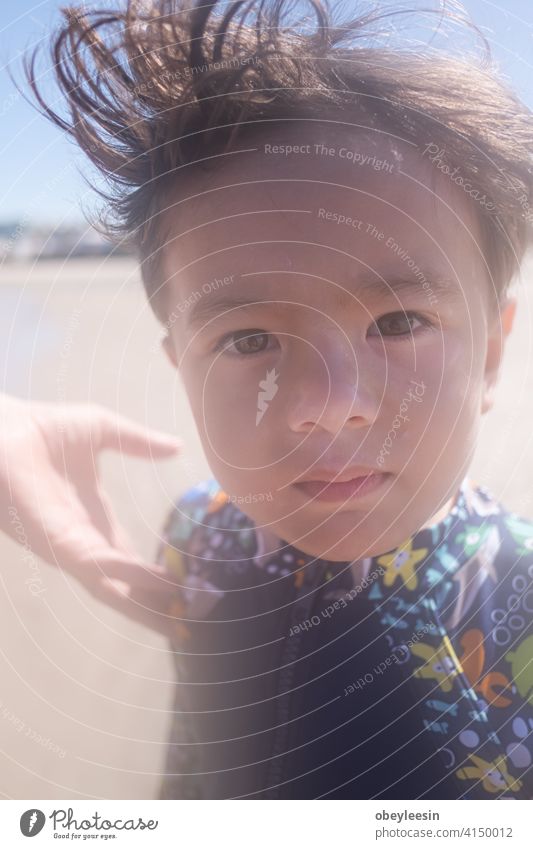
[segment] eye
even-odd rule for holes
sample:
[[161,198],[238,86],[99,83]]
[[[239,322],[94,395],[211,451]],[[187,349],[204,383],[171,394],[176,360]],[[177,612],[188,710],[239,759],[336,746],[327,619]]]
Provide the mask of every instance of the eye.
[[398,311],[386,314],[377,319],[369,328],[367,335],[371,336],[394,337],[407,337],[412,335],[412,333],[422,327],[431,327],[432,323],[423,316],[415,312]]
[[255,328],[251,328],[227,334],[217,343],[215,350],[243,356],[247,356],[261,353],[267,349],[271,340],[275,339],[270,334],[260,329]]

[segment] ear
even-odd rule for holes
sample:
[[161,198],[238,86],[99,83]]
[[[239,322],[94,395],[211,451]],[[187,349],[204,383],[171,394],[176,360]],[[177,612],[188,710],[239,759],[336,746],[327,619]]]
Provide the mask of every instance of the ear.
[[490,325],[487,346],[487,353],[485,365],[484,382],[481,410],[482,415],[492,409],[506,340],[512,329],[517,306],[515,297],[508,297],[500,306]]
[[174,368],[178,369],[178,365],[176,353],[173,341],[168,331],[161,341],[161,344],[164,351],[169,360],[174,367]]

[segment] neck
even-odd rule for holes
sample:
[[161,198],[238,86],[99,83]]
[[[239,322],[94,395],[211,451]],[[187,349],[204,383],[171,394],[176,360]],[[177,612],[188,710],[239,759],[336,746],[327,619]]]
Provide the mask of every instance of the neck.
[[456,501],[457,495],[454,495],[434,514],[420,527],[422,528],[427,528],[439,523],[445,519],[454,505]]

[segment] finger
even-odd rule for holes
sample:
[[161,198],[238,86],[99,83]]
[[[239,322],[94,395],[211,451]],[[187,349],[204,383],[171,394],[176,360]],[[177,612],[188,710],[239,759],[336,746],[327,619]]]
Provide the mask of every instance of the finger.
[[139,623],[167,637],[171,636],[177,619],[172,612],[172,593],[160,593],[154,594],[134,588],[121,581],[104,579],[93,590],[92,595],[118,612]]
[[80,497],[83,501],[91,521],[96,528],[101,532],[112,548],[119,550],[129,556],[138,559],[134,546],[125,529],[117,519],[110,499],[101,485],[97,481],[93,487],[87,487],[86,492],[80,492]]
[[165,566],[144,562],[133,555],[129,555],[117,549],[103,548],[99,550],[92,551],[84,563],[80,563],[76,569],[70,571],[86,585],[94,585],[101,580],[107,579],[120,581],[142,592],[147,592],[163,596],[173,591],[179,585],[174,577]]
[[94,531],[109,545],[110,549],[121,553],[136,562],[140,559],[135,550],[135,546],[124,528],[118,520],[109,497],[98,481],[85,481],[83,487],[78,487],[78,498],[85,511],[85,517],[84,528],[91,524]]
[[[175,575],[163,564],[151,565],[140,558],[130,537],[116,518],[109,498],[102,488],[98,486],[98,495],[108,523],[106,530],[105,538],[109,543],[109,551],[110,559],[103,562],[103,569],[111,568],[116,578],[121,579],[124,572],[124,580],[133,586],[137,585],[144,591],[152,590],[156,592],[167,591],[168,583],[163,582],[163,587],[160,578],[168,578],[171,584],[175,585]],[[103,560],[99,559],[98,563],[102,564]]]
[[183,442],[178,437],[145,427],[123,416],[105,410],[99,423],[100,431],[100,442],[101,448],[115,450],[135,456],[148,458],[152,457],[161,458],[173,455],[183,447]]
[[60,564],[88,590],[91,595],[131,619],[168,637],[172,634],[175,616],[166,614],[177,595],[179,584],[165,566],[153,563],[144,563],[140,559],[108,546],[90,527],[86,529],[87,538],[92,541],[88,549],[83,546],[84,532],[78,525],[68,540],[63,540]]
[[[47,511],[32,522],[32,549],[50,563],[60,566],[88,586],[94,584],[104,575],[134,584],[143,589],[157,592],[160,588],[165,590],[176,584],[174,575],[163,565],[144,561],[134,550],[125,533],[117,535],[109,522],[109,517],[95,521],[95,515],[88,512],[88,506],[71,494],[67,502],[62,491],[52,506],[48,500]],[[106,511],[106,506],[102,504],[102,511]]]
[[[146,591],[167,592],[175,585],[175,576],[163,565],[144,561],[135,551],[132,544],[115,520],[106,494],[100,489],[98,494],[95,487],[88,486],[84,493],[92,503],[83,503],[75,486],[61,478],[55,471],[51,471],[47,478],[46,494],[26,487],[25,497],[32,493],[27,508],[15,514],[31,546],[32,555],[41,557],[54,566],[58,566],[73,575],[89,588],[105,575],[126,581]],[[14,538],[18,526],[12,521]],[[100,505],[97,496],[104,496]]]

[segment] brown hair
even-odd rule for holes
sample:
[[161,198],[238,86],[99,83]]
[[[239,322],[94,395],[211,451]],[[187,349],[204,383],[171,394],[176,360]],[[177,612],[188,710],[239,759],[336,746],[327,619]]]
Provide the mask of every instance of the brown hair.
[[[44,99],[36,71],[37,51],[28,56],[24,68],[33,93],[45,114],[73,137],[107,180],[108,190],[97,189],[106,201],[108,231],[131,242],[139,251],[145,288],[155,312],[164,321],[156,303],[158,258],[162,244],[161,219],[166,191],[179,185],[180,166],[218,167],[200,162],[232,148],[243,133],[260,133],[274,122],[308,117],[363,122],[370,128],[384,128],[425,148],[431,143],[444,151],[448,170],[460,167],[461,177],[476,187],[477,209],[482,228],[484,256],[498,296],[503,296],[531,241],[533,129],[530,112],[496,75],[486,43],[480,55],[456,56],[433,46],[391,48],[391,28],[385,28],[389,17],[395,20],[410,10],[369,10],[344,22],[334,21],[328,6],[320,0],[308,0],[318,25],[310,32],[309,23],[295,17],[293,0],[250,0],[224,4],[175,0],[127,0],[122,9],[103,10],[80,7],[63,10],[64,20],[50,42],[55,77],[68,108],[64,118]],[[462,33],[475,28],[460,14],[460,7],[444,0],[431,12],[447,24]],[[385,48],[380,42],[385,34],[389,39]]]

